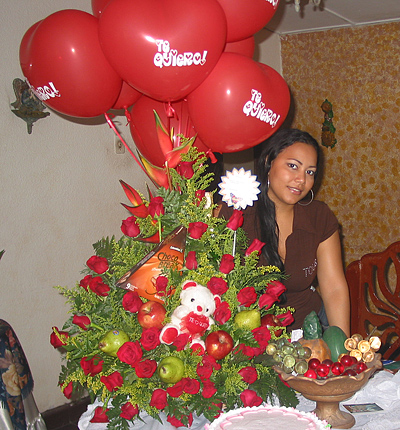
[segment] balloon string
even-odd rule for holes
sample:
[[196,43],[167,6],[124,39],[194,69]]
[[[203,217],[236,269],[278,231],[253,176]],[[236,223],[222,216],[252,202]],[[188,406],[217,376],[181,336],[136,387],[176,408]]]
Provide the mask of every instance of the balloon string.
[[129,147],[116,128],[114,124],[107,113],[104,113],[105,117],[109,125],[113,130],[128,151],[140,167],[145,174],[150,177],[148,173],[144,168],[135,155]]

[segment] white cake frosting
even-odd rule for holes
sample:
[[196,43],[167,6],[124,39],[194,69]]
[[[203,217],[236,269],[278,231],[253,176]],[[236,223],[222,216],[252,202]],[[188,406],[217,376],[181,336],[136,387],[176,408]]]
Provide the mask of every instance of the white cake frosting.
[[293,408],[277,407],[265,404],[257,407],[249,407],[236,409],[222,414],[214,421],[210,424],[205,426],[205,430],[241,430],[245,429],[254,430],[265,430],[266,428],[276,430],[325,430],[331,427],[326,421],[319,420],[315,414],[310,412],[302,412]]

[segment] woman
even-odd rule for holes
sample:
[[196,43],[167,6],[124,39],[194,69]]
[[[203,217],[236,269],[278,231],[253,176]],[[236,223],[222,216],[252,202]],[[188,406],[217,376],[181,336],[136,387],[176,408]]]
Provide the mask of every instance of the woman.
[[[243,227],[247,232],[251,241],[256,237],[266,244],[263,248],[260,264],[276,265],[289,276],[284,282],[287,289],[285,306],[292,306],[296,310],[294,314],[295,321],[289,329],[301,328],[305,317],[313,310],[317,312],[323,325],[334,325],[340,327],[349,337],[350,333],[350,310],[348,286],[343,271],[338,221],[325,203],[313,200],[314,194],[312,188],[319,168],[320,154],[319,146],[315,139],[306,132],[295,129],[281,129],[265,142],[258,163],[258,179],[261,184],[261,193],[255,207],[248,207],[244,212],[244,222]],[[229,216],[228,208],[223,208],[221,215]],[[319,294],[314,288],[318,285]]]

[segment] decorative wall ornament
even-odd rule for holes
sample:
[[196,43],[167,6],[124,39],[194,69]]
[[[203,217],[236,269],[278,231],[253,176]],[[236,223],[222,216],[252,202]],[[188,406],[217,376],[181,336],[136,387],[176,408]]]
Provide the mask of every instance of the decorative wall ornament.
[[32,133],[32,129],[33,123],[39,119],[44,118],[51,114],[48,112],[43,112],[46,107],[36,96],[27,83],[18,77],[13,80],[13,87],[16,99],[16,101],[10,105],[15,109],[11,109],[14,114],[25,121],[27,124],[28,135]]
[[332,148],[336,145],[337,141],[335,137],[335,133],[336,129],[333,124],[333,112],[332,105],[327,99],[321,104],[321,108],[324,113],[324,121],[322,125],[321,142],[324,146]]

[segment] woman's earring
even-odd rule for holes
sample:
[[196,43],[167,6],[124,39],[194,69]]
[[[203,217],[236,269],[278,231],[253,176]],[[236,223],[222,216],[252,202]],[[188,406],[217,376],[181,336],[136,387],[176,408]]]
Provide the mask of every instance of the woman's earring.
[[311,192],[311,200],[308,202],[304,204],[303,204],[299,202],[298,203],[299,205],[304,206],[308,206],[313,201],[314,197],[314,193],[312,189],[310,190]]
[[269,189],[270,185],[269,174],[267,177],[267,189]]

